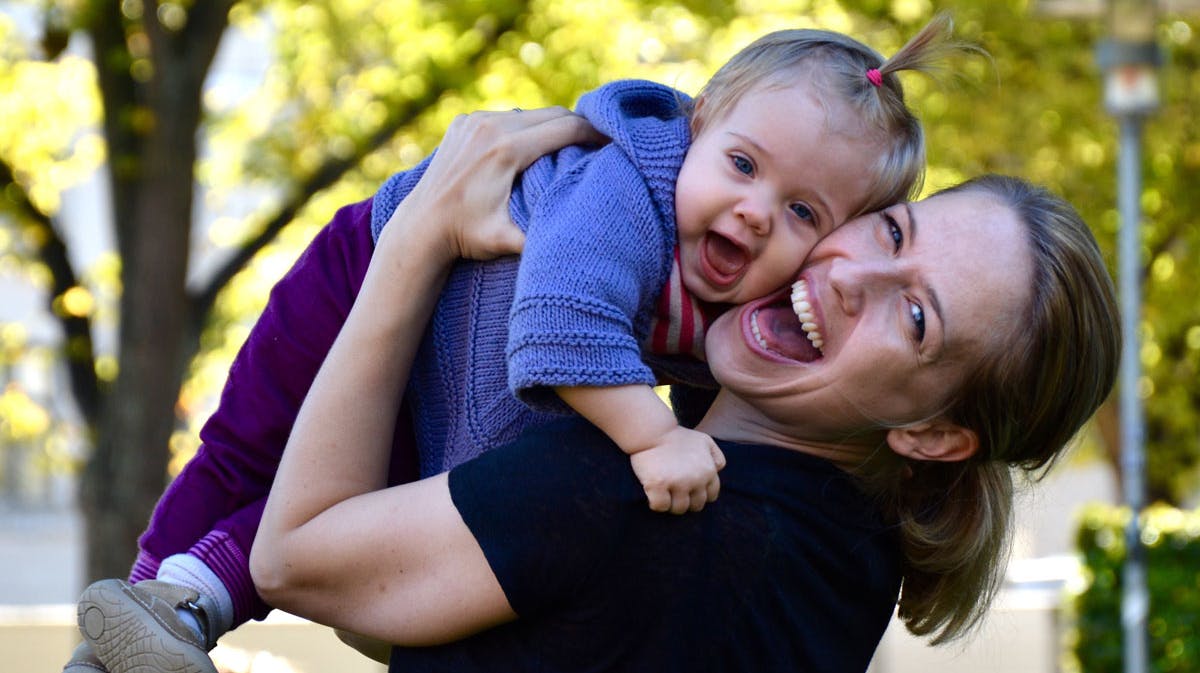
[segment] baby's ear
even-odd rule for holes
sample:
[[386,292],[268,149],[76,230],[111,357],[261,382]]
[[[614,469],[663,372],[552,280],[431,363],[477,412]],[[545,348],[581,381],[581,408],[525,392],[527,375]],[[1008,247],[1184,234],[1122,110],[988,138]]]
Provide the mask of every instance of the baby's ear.
[[915,460],[952,462],[966,460],[978,451],[978,436],[974,431],[950,421],[942,416],[932,420],[889,430],[887,437],[887,441],[892,450],[899,455]]

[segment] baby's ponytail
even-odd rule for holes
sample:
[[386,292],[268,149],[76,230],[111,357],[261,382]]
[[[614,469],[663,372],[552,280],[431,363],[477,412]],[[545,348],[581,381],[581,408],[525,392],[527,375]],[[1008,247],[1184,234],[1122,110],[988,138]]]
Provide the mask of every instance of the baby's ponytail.
[[936,75],[944,70],[946,62],[954,54],[964,50],[977,50],[978,48],[952,39],[953,21],[950,14],[944,12],[936,15],[915,35],[894,54],[879,65],[878,69],[883,77],[907,70],[917,71],[932,75]]
[[835,77],[829,81],[832,87],[873,126],[883,130],[888,150],[882,153],[877,165],[875,183],[871,190],[872,196],[864,206],[862,212],[880,210],[900,201],[915,198],[922,187],[925,162],[924,136],[921,124],[908,107],[898,73],[906,71],[916,71],[935,78],[945,71],[949,60],[953,55],[978,48],[953,39],[953,20],[949,13],[938,13],[891,57],[861,64],[853,61],[833,64]]

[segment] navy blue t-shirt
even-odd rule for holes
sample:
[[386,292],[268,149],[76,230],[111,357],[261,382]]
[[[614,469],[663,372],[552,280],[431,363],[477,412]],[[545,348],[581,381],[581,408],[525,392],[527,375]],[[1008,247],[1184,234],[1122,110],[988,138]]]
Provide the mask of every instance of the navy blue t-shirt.
[[841,673],[865,670],[893,612],[901,580],[898,539],[847,475],[822,459],[775,447],[718,442],[727,457],[720,497],[701,512],[681,516],[651,512],[626,456],[604,434],[582,420],[571,419],[525,433],[519,440],[454,469],[448,478],[453,501],[481,546],[519,620],[437,648],[394,648],[390,668],[398,673],[421,671],[652,671],[656,673],[718,671],[803,671]]

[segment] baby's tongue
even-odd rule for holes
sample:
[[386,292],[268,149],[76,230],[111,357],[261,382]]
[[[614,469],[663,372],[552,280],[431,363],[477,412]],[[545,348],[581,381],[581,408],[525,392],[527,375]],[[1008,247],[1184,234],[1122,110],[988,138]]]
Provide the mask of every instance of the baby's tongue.
[[748,257],[745,251],[723,236],[711,232],[706,235],[705,241],[706,249],[706,257],[710,265],[719,273],[729,278],[739,274],[748,261]]

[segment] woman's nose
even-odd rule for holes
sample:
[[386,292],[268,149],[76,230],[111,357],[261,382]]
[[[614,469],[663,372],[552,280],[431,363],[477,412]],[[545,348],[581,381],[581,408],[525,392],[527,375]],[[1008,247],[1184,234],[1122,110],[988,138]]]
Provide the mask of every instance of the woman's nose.
[[831,261],[828,277],[828,281],[841,302],[842,310],[851,315],[859,313],[869,297],[883,293],[901,286],[901,270],[889,259],[856,259],[840,257]]

